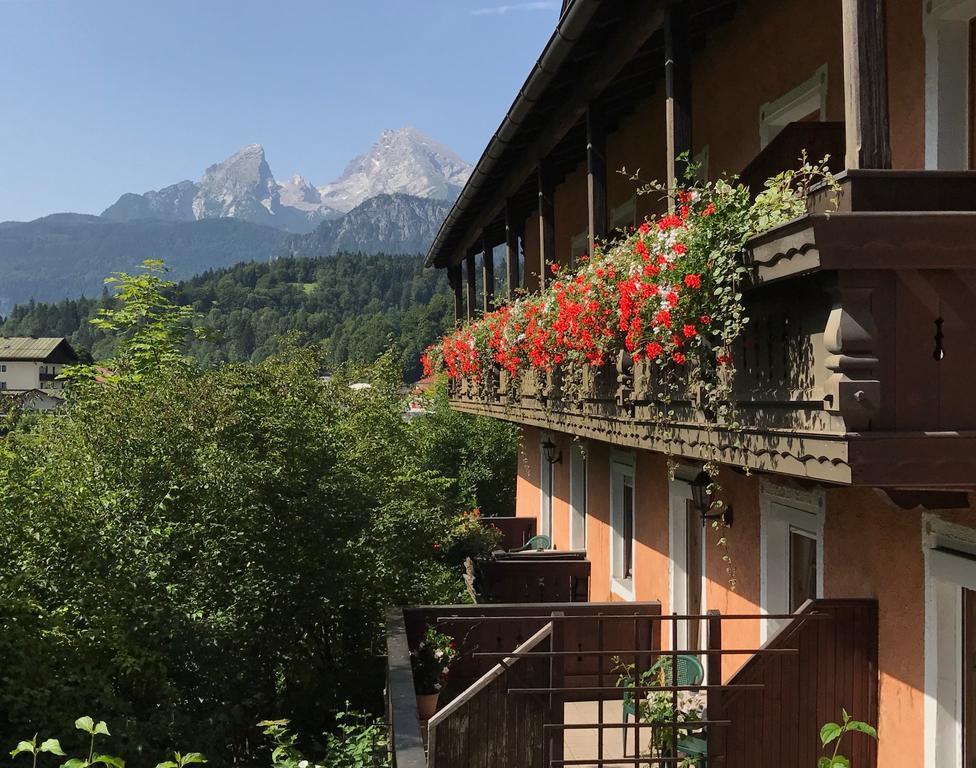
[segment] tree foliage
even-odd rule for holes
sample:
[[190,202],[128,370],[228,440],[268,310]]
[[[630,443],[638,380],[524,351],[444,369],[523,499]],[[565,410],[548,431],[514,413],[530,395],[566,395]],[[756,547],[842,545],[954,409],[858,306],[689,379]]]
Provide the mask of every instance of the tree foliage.
[[[110,719],[122,750],[156,755],[187,747],[206,753],[214,765],[253,761],[254,723],[263,717],[288,717],[301,734],[323,733],[330,713],[350,705],[375,711],[382,686],[383,620],[389,605],[462,600],[460,573],[442,554],[462,532],[471,505],[512,506],[509,486],[495,487],[466,464],[489,456],[504,476],[515,475],[513,435],[472,418],[441,412],[442,399],[428,418],[404,421],[400,368],[389,353],[368,369],[343,366],[323,381],[324,357],[313,347],[287,347],[257,364],[237,362],[204,369],[172,353],[188,313],[162,309],[158,277],[122,276],[121,305],[102,317],[122,341],[118,357],[101,365],[114,375],[81,379],[72,387],[68,407],[56,416],[9,417],[0,446],[0,738],[64,731],[79,710]],[[352,388],[350,382],[366,380],[370,387]],[[133,366],[134,344],[142,362]]]
[[[325,342],[332,363],[375,361],[392,343],[407,379],[414,380],[420,376],[419,358],[424,349],[453,323],[453,305],[444,276],[436,270],[425,269],[421,257],[350,254],[321,258],[282,258],[269,263],[252,262],[207,272],[163,291],[174,304],[188,306],[199,315],[196,324],[209,330],[206,337],[191,340],[186,351],[205,367],[223,362],[260,362],[281,349],[283,337],[296,331],[312,342]],[[115,296],[107,292],[102,298],[65,300],[55,304],[29,303],[15,307],[0,327],[0,335],[66,336],[78,350],[89,351],[98,360],[114,355],[118,332],[89,323],[101,310],[114,307]]]

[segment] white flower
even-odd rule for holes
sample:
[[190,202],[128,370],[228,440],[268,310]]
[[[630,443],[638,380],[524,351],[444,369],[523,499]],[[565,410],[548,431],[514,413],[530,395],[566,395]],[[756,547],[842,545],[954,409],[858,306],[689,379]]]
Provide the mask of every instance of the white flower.
[[300,760],[298,764],[298,768],[308,768],[309,764],[309,760]]

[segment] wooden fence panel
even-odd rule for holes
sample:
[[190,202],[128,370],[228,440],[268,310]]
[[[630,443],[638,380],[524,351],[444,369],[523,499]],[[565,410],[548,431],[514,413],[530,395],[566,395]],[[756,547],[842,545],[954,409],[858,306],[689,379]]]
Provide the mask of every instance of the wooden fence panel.
[[[820,751],[819,732],[824,722],[840,720],[842,707],[855,718],[877,725],[878,714],[878,621],[876,600],[819,600],[806,604],[795,620],[768,642],[766,648],[797,649],[797,654],[754,655],[728,682],[732,684],[764,684],[762,690],[732,690],[720,694],[722,716],[732,722],[726,729],[726,754],[722,764],[730,768],[778,768],[784,765],[815,765]],[[856,736],[844,745],[854,764],[871,768],[877,765],[876,743],[867,737]],[[802,618],[815,612],[829,615],[827,619]],[[714,759],[718,757],[714,740],[709,740]]]

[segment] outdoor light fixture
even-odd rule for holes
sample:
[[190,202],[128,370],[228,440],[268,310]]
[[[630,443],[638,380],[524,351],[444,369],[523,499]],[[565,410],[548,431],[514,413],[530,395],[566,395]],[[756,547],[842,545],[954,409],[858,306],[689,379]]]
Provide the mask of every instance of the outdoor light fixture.
[[707,512],[711,506],[711,496],[707,489],[711,483],[711,479],[705,471],[701,471],[690,483],[693,502],[700,513],[703,526],[707,521],[718,520],[727,527],[731,527],[733,523],[733,515],[731,507],[725,505],[721,511],[711,513]]
[[562,461],[562,451],[558,450],[558,446],[548,437],[542,444],[542,446],[547,463],[551,465]]

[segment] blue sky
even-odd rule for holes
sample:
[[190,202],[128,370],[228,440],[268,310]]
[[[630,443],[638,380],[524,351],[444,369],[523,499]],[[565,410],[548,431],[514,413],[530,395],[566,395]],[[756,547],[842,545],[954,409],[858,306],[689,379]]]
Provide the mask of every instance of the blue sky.
[[0,0],[0,220],[24,220],[59,211],[98,213],[124,192],[154,189],[186,178],[197,179],[205,168],[249,143],[262,143],[275,176],[282,180],[299,171],[318,186],[338,176],[347,161],[368,148],[383,129],[410,124],[475,162],[553,30],[561,4],[556,0],[221,0]]

